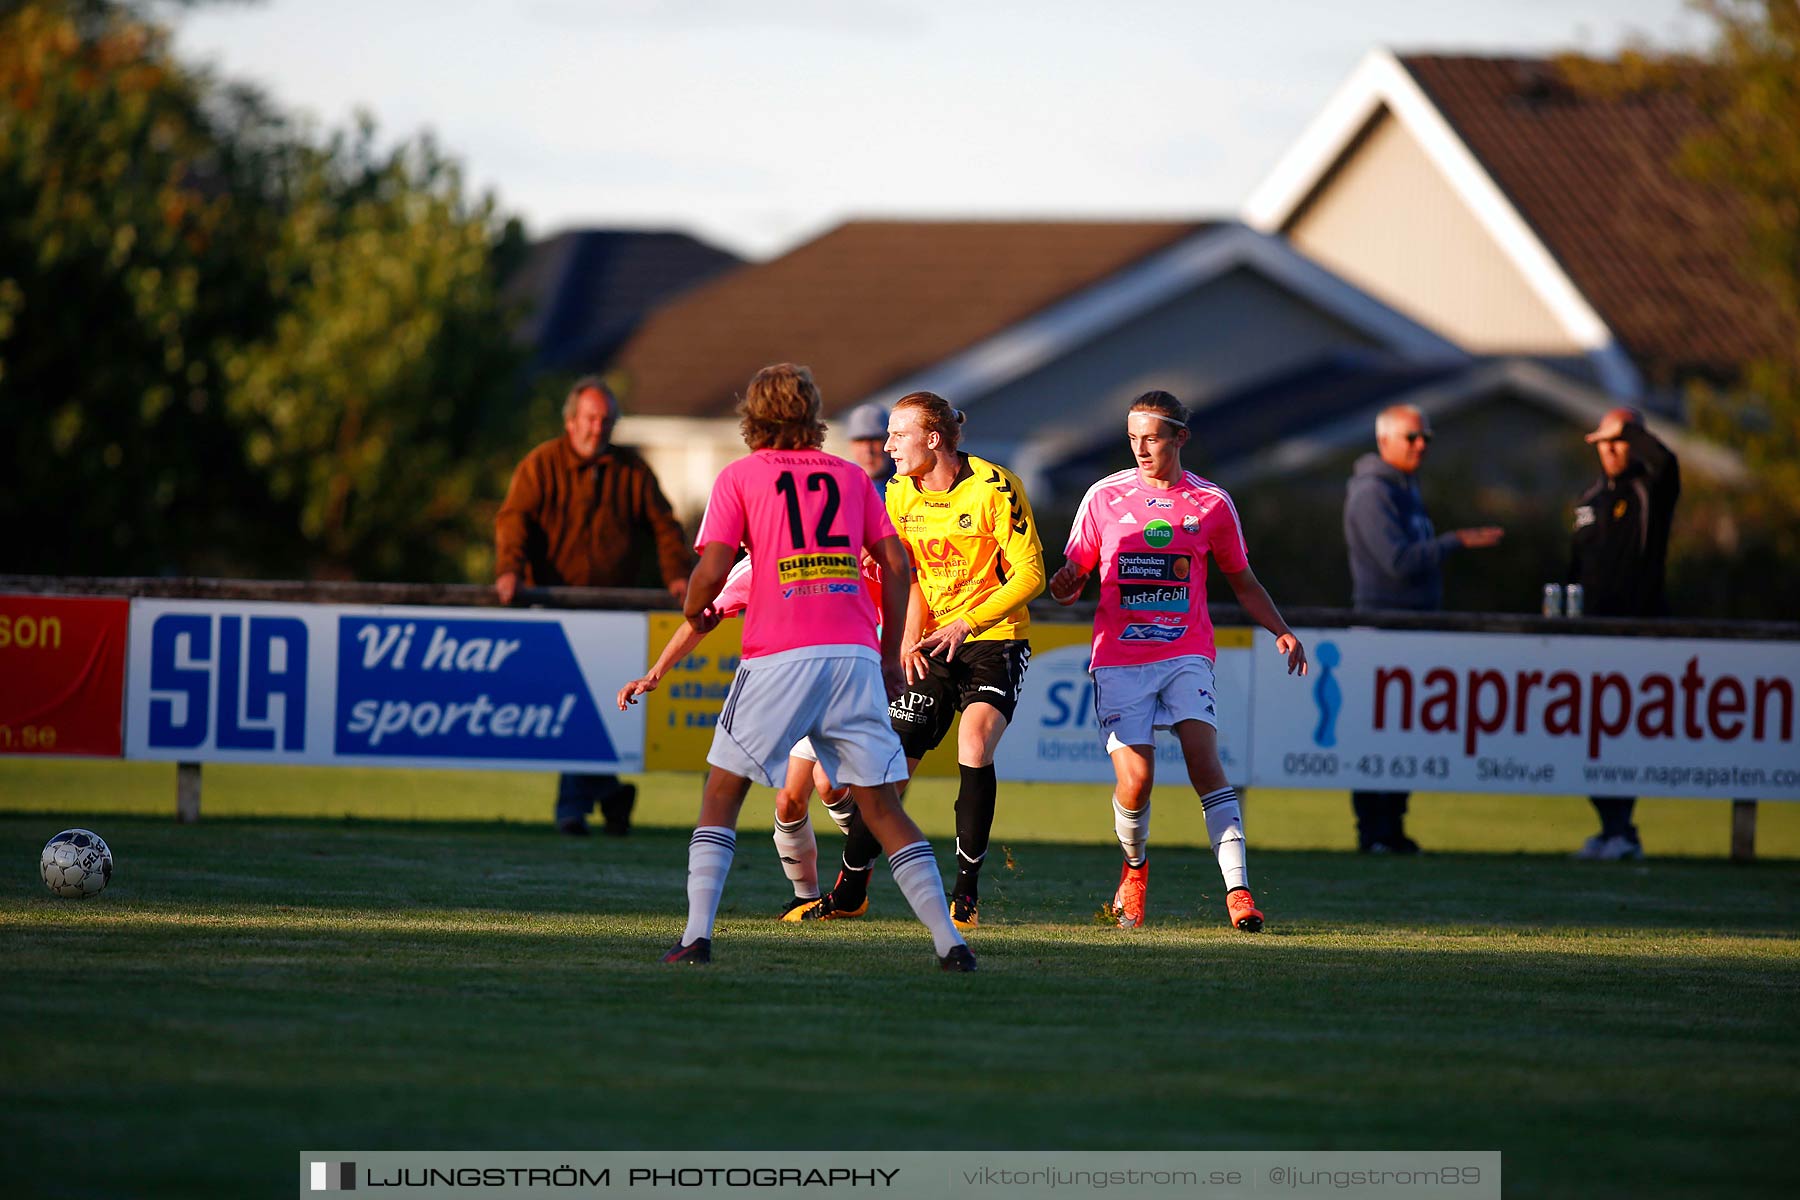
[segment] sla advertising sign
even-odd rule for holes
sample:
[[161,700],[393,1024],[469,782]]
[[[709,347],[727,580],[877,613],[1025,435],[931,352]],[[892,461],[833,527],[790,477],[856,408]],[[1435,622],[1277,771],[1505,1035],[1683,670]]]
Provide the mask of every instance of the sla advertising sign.
[[118,757],[122,751],[121,720],[129,602],[125,599],[0,595],[0,754]]
[[1313,664],[1299,695],[1286,681],[1270,637],[1258,632],[1254,670],[1253,785],[1291,787],[1778,799],[1800,799],[1800,741],[1796,741],[1796,693],[1800,691],[1800,643],[1311,629],[1299,631]]
[[610,703],[619,685],[642,672],[646,622],[640,613],[595,613],[138,600],[131,603],[130,665],[126,704],[126,757],[173,760],[635,772],[643,767],[641,708],[619,715]]

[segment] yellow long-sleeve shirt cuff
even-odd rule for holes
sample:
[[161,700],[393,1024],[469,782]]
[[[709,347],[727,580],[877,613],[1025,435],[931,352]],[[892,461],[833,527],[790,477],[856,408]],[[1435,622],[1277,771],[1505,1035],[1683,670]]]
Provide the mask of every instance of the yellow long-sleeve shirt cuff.
[[1034,555],[1024,563],[1016,564],[1013,576],[982,603],[964,615],[972,628],[972,633],[979,634],[1017,609],[1028,604],[1044,591],[1046,580],[1041,555]]

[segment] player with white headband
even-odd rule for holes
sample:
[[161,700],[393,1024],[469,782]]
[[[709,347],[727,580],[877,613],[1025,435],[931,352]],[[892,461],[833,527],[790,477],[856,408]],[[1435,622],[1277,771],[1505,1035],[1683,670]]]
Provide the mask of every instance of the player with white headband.
[[1200,798],[1210,842],[1224,878],[1229,919],[1237,929],[1259,933],[1265,920],[1249,889],[1240,802],[1218,759],[1213,665],[1216,649],[1206,602],[1206,558],[1210,554],[1248,615],[1275,635],[1291,675],[1308,670],[1304,650],[1249,567],[1241,526],[1227,492],[1181,467],[1180,453],[1190,436],[1186,410],[1168,392],[1150,391],[1136,398],[1128,414],[1127,435],[1137,466],[1103,478],[1089,489],[1080,505],[1065,553],[1067,562],[1050,581],[1049,591],[1061,604],[1072,604],[1097,566],[1101,576],[1090,663],[1097,720],[1115,769],[1114,826],[1125,860],[1109,912],[1123,929],[1137,927],[1145,920],[1148,874],[1147,843],[1155,762],[1154,729],[1172,729],[1180,744],[1190,780]]

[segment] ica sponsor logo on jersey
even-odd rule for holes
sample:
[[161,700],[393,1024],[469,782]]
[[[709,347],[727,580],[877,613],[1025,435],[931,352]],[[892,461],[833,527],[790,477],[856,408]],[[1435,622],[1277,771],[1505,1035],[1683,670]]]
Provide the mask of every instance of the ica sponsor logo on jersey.
[[1119,590],[1121,608],[1128,610],[1148,610],[1166,612],[1184,612],[1188,610],[1190,602],[1189,588],[1184,584],[1159,584],[1143,585],[1121,584]]
[[1159,518],[1146,523],[1143,530],[1143,536],[1146,544],[1153,548],[1161,548],[1166,546],[1172,541],[1174,533],[1172,525],[1166,520]]
[[947,537],[927,537],[917,543],[920,557],[926,567],[937,574],[946,574],[967,569],[967,560],[951,539]]
[[779,581],[784,585],[813,580],[846,579],[854,580],[860,577],[858,561],[855,555],[814,553],[789,556],[778,560]]
[[1120,552],[1116,560],[1116,574],[1120,580],[1186,580],[1190,573],[1190,559],[1185,555]]

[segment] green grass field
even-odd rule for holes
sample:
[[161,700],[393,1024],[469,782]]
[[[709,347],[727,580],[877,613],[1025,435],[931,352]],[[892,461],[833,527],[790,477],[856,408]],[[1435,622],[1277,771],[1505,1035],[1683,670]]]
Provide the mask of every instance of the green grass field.
[[[1102,793],[1075,787],[1006,788],[984,892],[979,975],[944,977],[890,882],[878,881],[870,920],[813,927],[768,920],[787,891],[768,842],[766,793],[751,797],[710,969],[664,969],[655,958],[679,933],[694,779],[651,779],[634,837],[576,842],[549,833],[545,777],[207,769],[206,819],[191,828],[173,824],[172,768],[38,762],[0,765],[0,971],[0,1195],[291,1195],[297,1150],[750,1148],[1501,1149],[1508,1195],[1789,1194],[1800,1099],[1800,875],[1792,817],[1765,804],[1756,865],[1725,863],[1725,805],[1645,803],[1640,823],[1655,858],[1640,864],[1574,864],[1565,857],[1591,820],[1581,801],[1420,797],[1412,827],[1434,853],[1407,861],[1353,856],[1343,794],[1257,794],[1247,807],[1255,890],[1271,924],[1259,937],[1226,928],[1218,873],[1175,789],[1157,803],[1149,929],[1128,935],[1092,921],[1118,873]],[[54,899],[36,879],[36,852],[48,835],[72,823],[95,827],[113,844],[119,870],[106,894],[86,903]],[[484,789],[518,805],[515,822],[226,816],[238,803],[265,811],[452,809]],[[946,828],[948,785],[926,782],[912,804],[930,833]]]

